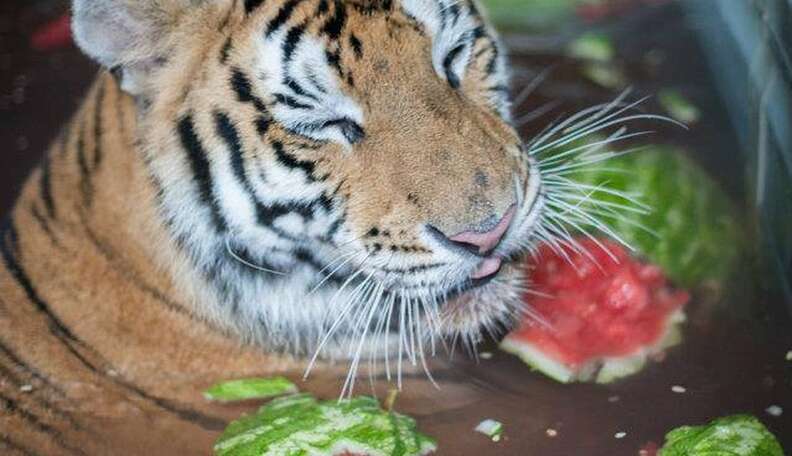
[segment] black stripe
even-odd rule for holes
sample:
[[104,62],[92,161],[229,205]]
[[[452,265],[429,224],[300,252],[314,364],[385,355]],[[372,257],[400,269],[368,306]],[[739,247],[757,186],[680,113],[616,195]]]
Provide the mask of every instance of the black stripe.
[[486,27],[483,25],[479,25],[474,29],[472,34],[473,40],[473,42],[485,37],[490,38],[487,34]]
[[319,102],[319,98],[315,95],[306,91],[299,83],[290,77],[286,77],[284,81],[286,86],[290,88],[295,95],[300,96],[306,97]]
[[338,39],[346,23],[347,17],[346,7],[342,0],[334,0],[334,14],[324,25],[321,30],[322,33],[327,35],[330,39],[334,40]]
[[455,60],[465,47],[464,43],[458,45],[449,52],[444,59],[443,64],[444,71],[449,84],[452,88],[456,89],[460,87],[461,83],[459,76],[453,72],[452,66]]
[[344,73],[341,64],[341,58],[339,50],[334,51],[326,50],[325,54],[328,64],[335,68],[339,75],[343,77]]
[[293,97],[284,94],[276,93],[274,97],[277,103],[283,104],[293,109],[301,109],[306,110],[311,109],[311,106],[305,104],[300,102]]
[[272,19],[267,26],[265,36],[269,37],[289,20],[295,8],[302,0],[290,0],[282,6],[278,12],[275,18]]
[[448,14],[449,14],[448,10],[445,5],[438,1],[439,13],[441,21],[440,28],[443,30],[447,28],[448,26]]
[[50,218],[56,218],[57,216],[55,205],[52,193],[51,170],[51,157],[49,152],[45,154],[41,167],[41,173],[39,185],[41,199],[44,203],[48,217]]
[[457,24],[460,16],[460,8],[459,4],[455,1],[452,1],[448,7],[448,11],[450,14],[453,20],[452,24],[455,25]]
[[492,46],[492,55],[486,67],[486,71],[488,74],[492,74],[496,71],[496,67],[500,54],[500,52],[497,46]]
[[259,135],[263,137],[268,133],[271,124],[271,120],[267,117],[263,116],[259,116],[255,122],[256,130]]
[[93,193],[93,187],[90,174],[90,169],[88,165],[88,160],[86,156],[85,145],[85,125],[83,122],[80,126],[77,145],[78,163],[80,174],[80,187],[83,199],[84,205],[89,207],[92,203]]
[[229,58],[231,51],[233,47],[233,42],[231,37],[228,37],[225,42],[221,50],[220,58],[219,60],[221,64],[226,64]]
[[349,38],[351,46],[355,55],[358,60],[363,57],[363,46],[361,42],[353,32]]
[[328,0],[321,0],[318,4],[315,16],[320,16],[328,12],[329,10],[329,5]]
[[336,219],[331,225],[328,231],[324,236],[329,243],[332,239],[337,233],[340,228],[345,221],[345,217],[342,216]]
[[327,197],[326,193],[322,193],[317,199],[312,202],[312,206],[316,207],[320,207],[328,213],[332,211],[333,207],[333,203],[331,199]]
[[386,12],[392,9],[392,0],[377,0],[357,3],[359,2],[352,3],[352,6],[359,12],[364,15],[372,15],[377,12]]
[[213,183],[210,166],[206,152],[195,130],[194,122],[191,115],[187,115],[180,120],[178,126],[178,130],[182,145],[185,151],[193,173],[194,180],[197,186],[201,201],[210,208],[213,225],[219,234],[227,230],[227,224],[215,199],[213,188]]
[[56,247],[62,248],[61,244],[50,227],[49,222],[41,213],[36,205],[32,204],[30,208],[31,213],[34,218],[37,222],[42,230]]
[[283,53],[283,58],[285,62],[291,61],[294,52],[296,47],[299,43],[303,35],[305,30],[305,26],[301,24],[294,27],[289,30],[282,45]]
[[266,0],[245,0],[244,5],[246,13],[250,13],[261,6],[264,2]]
[[232,73],[231,84],[232,88],[236,94],[238,101],[245,103],[252,103],[259,113],[266,113],[267,111],[265,103],[253,94],[251,80],[239,69],[235,67]]
[[102,114],[106,88],[102,82],[99,86],[94,107],[94,149],[93,164],[94,172],[100,165],[103,158],[103,153],[101,145],[103,132],[102,129]]
[[282,143],[278,141],[273,141],[272,145],[277,161],[284,166],[291,169],[301,169],[308,175],[309,180],[313,180],[313,174],[315,170],[315,164],[312,162],[299,160],[286,152]]

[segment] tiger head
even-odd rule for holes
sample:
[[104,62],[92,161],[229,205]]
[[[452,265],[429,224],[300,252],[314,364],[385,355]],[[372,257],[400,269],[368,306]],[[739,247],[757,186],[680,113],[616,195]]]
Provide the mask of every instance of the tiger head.
[[472,0],[75,0],[74,35],[82,48],[113,73],[138,106],[136,147],[157,189],[157,206],[170,239],[151,250],[186,290],[191,290],[201,313],[251,342],[300,354],[350,341],[371,340],[371,336],[400,333],[397,344],[403,349],[405,331],[416,336],[460,334],[474,338],[481,328],[508,321],[519,312],[522,277],[514,262],[521,255],[542,207],[539,174],[511,123],[505,55],[495,35]]

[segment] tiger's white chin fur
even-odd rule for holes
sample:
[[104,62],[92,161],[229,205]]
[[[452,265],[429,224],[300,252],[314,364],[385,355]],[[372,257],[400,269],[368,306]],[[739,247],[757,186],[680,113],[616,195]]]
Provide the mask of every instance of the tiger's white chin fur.
[[501,272],[488,284],[468,291],[447,301],[440,312],[440,331],[443,336],[478,338],[482,330],[490,330],[494,332],[501,328],[510,327],[523,311],[525,306],[522,297],[525,291],[526,276],[524,271],[514,263],[506,263],[502,268]]
[[[495,337],[501,332],[512,327],[525,311],[525,304],[522,298],[525,291],[525,272],[515,264],[509,263],[504,265],[500,273],[487,284],[466,291],[438,303],[437,312],[421,310],[421,315],[414,320],[415,337],[421,337],[413,343],[424,347],[425,356],[433,356],[435,350],[428,347],[436,347],[438,341],[444,341],[442,345],[451,349],[459,340],[471,346],[480,342],[485,332]],[[321,357],[332,360],[377,359],[395,359],[398,355],[401,335],[398,326],[392,330],[365,334],[340,334],[337,340],[322,347]],[[409,328],[404,328],[407,338],[411,337]],[[358,353],[357,346],[361,347]]]

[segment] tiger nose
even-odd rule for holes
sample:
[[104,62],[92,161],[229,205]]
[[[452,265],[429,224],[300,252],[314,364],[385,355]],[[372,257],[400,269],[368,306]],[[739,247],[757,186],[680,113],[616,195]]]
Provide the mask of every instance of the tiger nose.
[[469,230],[446,238],[447,242],[457,247],[463,248],[477,255],[486,256],[490,254],[500,242],[507,231],[513,220],[516,210],[515,206],[511,206],[497,224],[493,227],[486,231]]

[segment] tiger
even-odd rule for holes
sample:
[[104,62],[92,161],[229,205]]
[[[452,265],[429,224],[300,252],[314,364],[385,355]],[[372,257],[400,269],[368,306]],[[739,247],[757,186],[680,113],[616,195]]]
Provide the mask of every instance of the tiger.
[[80,49],[102,67],[77,110],[28,179],[2,229],[0,248],[0,448],[4,454],[205,454],[211,447],[210,437],[225,426],[229,416],[214,404],[195,402],[202,388],[219,380],[258,375],[303,372],[310,359],[320,378],[343,378],[351,372],[333,361],[374,357],[424,362],[430,339],[465,338],[476,341],[483,330],[510,323],[521,312],[524,273],[519,264],[545,206],[541,175],[512,121],[507,54],[481,7],[473,0],[73,0],[72,33]]

